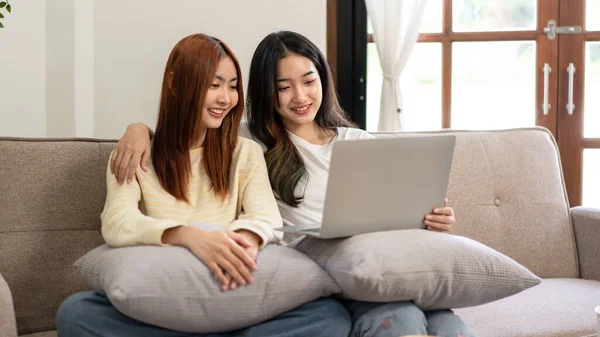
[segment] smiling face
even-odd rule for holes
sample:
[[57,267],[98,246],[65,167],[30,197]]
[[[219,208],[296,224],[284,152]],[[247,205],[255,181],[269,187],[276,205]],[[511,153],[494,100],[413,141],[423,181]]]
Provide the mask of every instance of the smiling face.
[[201,107],[201,122],[203,127],[208,129],[220,127],[224,118],[237,104],[239,99],[237,90],[238,78],[236,68],[230,57],[224,57],[219,62],[212,82],[206,93],[204,101]]
[[279,104],[275,104],[275,109],[281,117],[287,129],[291,129],[308,124],[315,123],[314,119],[322,103],[322,89],[321,80],[317,70],[312,61],[308,58],[294,53],[290,53],[279,61],[277,75],[277,87]]

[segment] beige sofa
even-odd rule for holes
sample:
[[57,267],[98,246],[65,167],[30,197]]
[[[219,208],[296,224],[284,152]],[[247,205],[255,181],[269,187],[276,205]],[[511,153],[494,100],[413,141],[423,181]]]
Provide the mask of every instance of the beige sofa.
[[[457,310],[480,337],[536,336],[577,337],[593,334],[595,325],[594,307],[600,303],[600,209],[569,208],[555,141],[547,130],[540,128],[484,132],[456,131],[457,141],[447,196],[456,213],[456,232],[484,243],[510,256],[545,279],[540,285],[508,298],[482,306]],[[99,140],[65,140],[0,138],[0,337],[29,336],[55,336],[55,313],[62,300],[73,293],[85,289],[85,285],[72,266],[76,259],[103,242],[99,229],[105,193],[105,168],[115,142]],[[404,137],[412,134],[377,134],[378,137]]]

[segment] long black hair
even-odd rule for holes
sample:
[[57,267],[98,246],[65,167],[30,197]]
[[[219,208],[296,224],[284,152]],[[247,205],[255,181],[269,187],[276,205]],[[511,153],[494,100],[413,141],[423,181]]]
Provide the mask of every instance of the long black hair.
[[270,34],[261,41],[255,51],[251,62],[248,85],[247,108],[249,130],[254,138],[266,147],[265,157],[269,174],[271,185],[279,199],[291,206],[297,207],[304,197],[295,195],[296,187],[302,178],[307,176],[306,168],[298,151],[289,137],[282,120],[275,108],[278,103],[277,76],[278,65],[280,60],[290,54],[296,54],[310,59],[317,70],[322,84],[322,103],[315,117],[315,121],[319,127],[335,134],[338,127],[355,127],[339,104],[330,68],[323,54],[312,42],[302,35],[291,31],[281,31]]

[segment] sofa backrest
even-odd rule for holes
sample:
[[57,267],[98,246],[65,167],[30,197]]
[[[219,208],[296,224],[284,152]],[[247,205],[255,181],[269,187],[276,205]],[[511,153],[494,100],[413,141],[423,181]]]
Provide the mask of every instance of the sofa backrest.
[[0,138],[0,271],[12,291],[19,335],[55,329],[56,310],[62,301],[75,292],[86,289],[85,284],[72,265],[75,260],[103,242],[100,232],[100,214],[103,208],[106,191],[105,172],[109,155],[114,147],[114,143],[95,140],[82,140],[16,139]]
[[494,131],[445,131],[414,133],[373,133],[377,138],[396,137],[409,137],[432,134],[452,134],[457,136],[447,193],[449,204],[455,211],[456,220],[454,233],[479,241],[505,254],[522,264],[542,278],[578,277],[579,271],[575,242],[564,181],[556,141],[546,128],[534,128]]
[[[100,232],[100,214],[104,205],[106,189],[105,174],[109,156],[114,146],[114,141],[82,139],[20,139],[0,137],[0,271],[9,285],[13,295],[19,335],[55,329],[55,313],[61,302],[71,294],[87,288],[72,265],[75,260],[103,242]],[[456,135],[457,139],[447,196],[456,213],[455,233],[475,239],[508,255],[542,277],[578,277],[578,266],[568,206],[556,144],[548,131],[541,128],[485,132],[467,131],[442,132]],[[376,137],[409,137],[419,135],[412,133],[376,134]]]

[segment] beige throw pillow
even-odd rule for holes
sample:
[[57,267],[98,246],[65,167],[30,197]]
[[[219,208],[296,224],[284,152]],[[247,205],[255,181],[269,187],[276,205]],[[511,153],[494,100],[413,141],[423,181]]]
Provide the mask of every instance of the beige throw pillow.
[[408,230],[390,231],[365,234],[343,239],[325,240],[307,237],[293,242],[291,246],[310,257],[328,272],[340,287],[344,298],[363,301],[382,302],[411,300],[424,310],[467,307],[478,305],[497,300],[517,293],[540,283],[541,279],[512,259],[476,241],[463,237],[424,230]]
[[260,252],[257,262],[258,268],[253,274],[255,280],[252,284],[230,291],[222,292],[209,269],[187,249],[173,246],[143,246],[114,248],[104,245],[93,250],[75,262],[75,266],[92,289],[105,291],[112,304],[120,311],[126,315],[143,322],[165,328],[189,332],[202,333],[223,332],[242,328],[262,322],[313,300],[339,292],[339,287],[320,267],[307,257],[291,248],[274,245],[267,246]]

